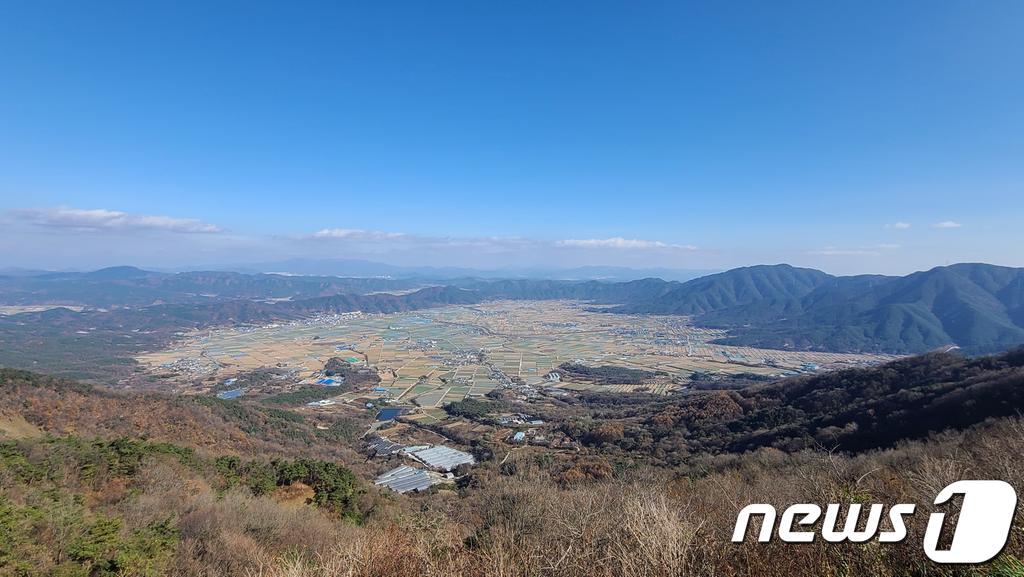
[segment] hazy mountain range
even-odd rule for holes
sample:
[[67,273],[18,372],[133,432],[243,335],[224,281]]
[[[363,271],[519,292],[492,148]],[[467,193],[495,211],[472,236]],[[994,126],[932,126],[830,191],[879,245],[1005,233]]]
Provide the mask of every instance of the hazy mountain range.
[[[0,276],[0,305],[76,305],[94,309],[131,308],[117,320],[156,318],[173,326],[178,319],[186,326],[292,318],[310,313],[347,311],[390,312],[496,299],[573,299],[589,301],[615,313],[688,315],[697,325],[729,330],[725,343],[764,347],[839,351],[916,352],[953,344],[972,352],[998,350],[1024,342],[1024,269],[978,264],[958,264],[915,273],[904,277],[871,275],[836,277],[817,270],[778,265],[744,267],[683,282],[652,278],[622,282],[589,280],[456,278],[443,281],[432,279],[343,278],[331,276],[293,276],[214,271],[174,273],[151,272],[129,267],[115,267],[87,273],[49,273]],[[88,311],[59,315],[66,324],[80,314],[89,316],[89,326],[106,324],[109,312]],[[42,322],[57,315],[41,315],[32,322]],[[19,315],[22,326],[30,318]]]
[[511,267],[477,268],[465,267],[405,266],[358,259],[295,259],[257,263],[229,264],[208,268],[245,273],[277,273],[291,275],[331,276],[350,277],[376,277],[397,279],[442,280],[471,278],[490,279],[526,278],[537,279],[626,281],[647,278],[658,278],[674,281],[686,281],[719,271],[715,270],[680,269],[660,267],[652,268],[636,268],[620,266],[583,266],[566,268],[552,267]]

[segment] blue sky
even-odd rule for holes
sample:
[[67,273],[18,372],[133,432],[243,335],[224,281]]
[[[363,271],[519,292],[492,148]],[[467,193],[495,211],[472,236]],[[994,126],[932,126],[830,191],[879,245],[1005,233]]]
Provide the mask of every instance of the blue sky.
[[501,267],[594,264],[713,268],[782,261],[842,273],[901,273],[962,260],[1024,265],[1024,2],[375,2],[371,3],[147,2],[32,2],[0,3],[0,266],[211,265],[302,256],[364,258],[394,263]]

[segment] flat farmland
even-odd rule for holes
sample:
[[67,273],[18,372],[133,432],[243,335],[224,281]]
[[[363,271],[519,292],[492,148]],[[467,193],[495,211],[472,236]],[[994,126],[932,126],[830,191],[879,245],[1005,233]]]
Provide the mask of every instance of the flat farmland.
[[[335,356],[376,371],[390,398],[432,409],[469,396],[481,396],[514,380],[531,384],[579,390],[597,388],[625,392],[641,389],[638,385],[595,385],[588,383],[548,382],[544,376],[560,365],[569,362],[662,371],[682,381],[697,371],[724,374],[750,373],[770,375],[868,365],[894,358],[890,356],[770,350],[712,344],[725,333],[693,326],[686,317],[611,314],[586,310],[591,304],[570,301],[498,301],[472,306],[452,306],[411,313],[322,315],[291,323],[221,328],[186,335],[168,349],[141,354],[137,360],[149,370],[182,383],[195,382],[197,376],[226,379],[242,371],[266,367],[291,368],[303,383],[315,383],[326,361]],[[364,390],[339,395],[338,401],[353,401],[367,397]],[[666,393],[681,385],[658,384],[651,392]]]

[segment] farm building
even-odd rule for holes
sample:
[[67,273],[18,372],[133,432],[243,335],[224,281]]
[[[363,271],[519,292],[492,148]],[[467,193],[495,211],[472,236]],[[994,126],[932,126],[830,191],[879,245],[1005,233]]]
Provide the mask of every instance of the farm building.
[[475,460],[473,456],[468,453],[440,445],[432,447],[411,453],[412,457],[432,468],[447,472],[451,471],[463,464],[475,464]]
[[377,456],[385,456],[397,453],[403,449],[403,445],[391,441],[386,438],[379,436],[372,436],[367,444],[368,450],[373,452]]
[[434,483],[434,479],[430,476],[428,472],[405,465],[402,465],[381,475],[374,480],[375,484],[385,486],[399,493],[405,493],[411,491],[421,491],[427,489]]

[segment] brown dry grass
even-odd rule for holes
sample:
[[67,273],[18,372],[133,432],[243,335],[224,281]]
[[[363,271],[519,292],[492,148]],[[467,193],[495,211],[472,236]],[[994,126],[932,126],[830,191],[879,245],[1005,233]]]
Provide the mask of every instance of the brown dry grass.
[[[689,466],[704,473],[687,476],[646,468],[622,469],[607,479],[565,483],[558,467],[527,453],[509,457],[514,466],[481,465],[473,471],[477,478],[470,489],[405,497],[371,491],[364,511],[373,511],[362,526],[340,521],[311,506],[281,503],[273,496],[255,497],[243,487],[217,493],[200,473],[169,457],[152,457],[127,486],[124,477],[97,478],[85,496],[91,507],[124,518],[126,533],[169,519],[180,535],[168,574],[184,577],[520,577],[610,577],[741,576],[760,577],[874,575],[885,577],[939,575],[1024,575],[1024,518],[1019,515],[1002,558],[977,570],[931,564],[922,553],[923,530],[936,492],[951,481],[968,478],[998,478],[1024,488],[1024,419],[1005,419],[963,433],[948,433],[893,449],[850,457],[821,450],[789,455],[778,450],[696,459]],[[730,543],[737,512],[754,501],[772,503],[780,512],[791,503],[918,503],[919,510],[909,522],[910,535],[902,544],[832,544]],[[81,486],[78,470],[54,468],[62,486]],[[53,519],[44,540],[60,542],[60,519]],[[12,483],[0,473],[0,485]]]
[[[1024,420],[1010,419],[968,433],[947,434],[926,443],[911,443],[896,449],[849,458],[823,451],[791,455],[772,450],[739,457],[726,457],[707,461],[708,474],[699,478],[673,478],[661,472],[637,471],[605,481],[562,487],[544,469],[524,460],[511,476],[495,475],[460,497],[437,496],[409,501],[403,498],[388,519],[380,518],[360,527],[320,523],[312,510],[286,513],[264,502],[258,507],[233,498],[221,504],[207,504],[216,518],[237,516],[234,522],[222,522],[216,530],[231,535],[220,540],[239,554],[232,562],[217,565],[224,573],[250,577],[547,576],[567,577],[720,575],[762,577],[804,575],[913,575],[1020,574],[1024,544],[1019,516],[1008,547],[998,560],[976,570],[928,563],[921,547],[923,527],[936,491],[950,481],[965,478],[1001,478],[1018,487],[1024,486],[1020,447],[1024,446]],[[729,539],[738,509],[751,502],[772,502],[780,511],[793,502],[916,502],[920,511],[910,519],[908,540],[897,544],[785,544],[731,543]],[[260,529],[239,531],[239,523]],[[211,574],[186,571],[186,575]]]

